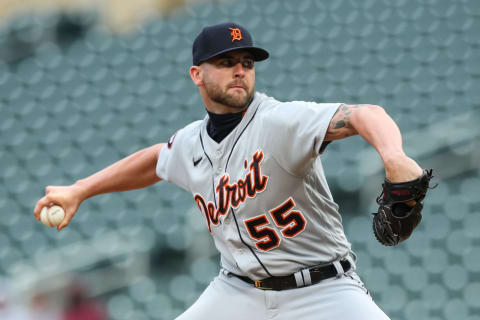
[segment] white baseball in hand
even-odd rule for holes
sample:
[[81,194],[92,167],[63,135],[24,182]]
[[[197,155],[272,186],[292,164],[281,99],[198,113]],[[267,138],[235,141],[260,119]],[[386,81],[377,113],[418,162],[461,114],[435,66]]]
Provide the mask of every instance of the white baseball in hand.
[[62,222],[65,217],[65,213],[62,207],[55,205],[49,208],[47,207],[43,207],[40,214],[40,219],[43,224],[49,227],[52,227],[57,226]]

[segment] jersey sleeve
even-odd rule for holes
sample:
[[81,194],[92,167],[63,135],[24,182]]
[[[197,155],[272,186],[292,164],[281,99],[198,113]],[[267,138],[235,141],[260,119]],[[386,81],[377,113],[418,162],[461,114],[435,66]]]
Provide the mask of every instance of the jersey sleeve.
[[289,102],[279,103],[266,113],[265,128],[268,132],[267,136],[268,143],[271,147],[271,152],[276,160],[281,166],[292,174],[302,176],[315,158],[321,154],[325,148],[324,139],[331,120],[341,103],[321,103],[297,101]]
[[185,133],[185,129],[181,129],[174,134],[169,140],[167,144],[162,148],[159,154],[156,166],[156,175],[163,180],[168,181],[180,187],[185,190],[190,191],[188,187],[189,183],[188,178],[188,170],[186,170],[186,159],[188,156],[186,151],[188,150],[188,140]]

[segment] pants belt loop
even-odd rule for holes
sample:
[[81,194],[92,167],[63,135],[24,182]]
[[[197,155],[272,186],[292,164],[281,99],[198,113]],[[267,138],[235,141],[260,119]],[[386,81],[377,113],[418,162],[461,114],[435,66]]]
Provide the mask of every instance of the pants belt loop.
[[345,272],[340,262],[340,261],[336,260],[338,261],[334,261],[333,264],[337,272],[336,278],[340,278]]
[[311,276],[310,274],[310,270],[308,269],[303,269],[302,271],[301,269],[302,276],[303,274],[303,279],[305,286],[308,286],[312,284]]
[[351,270],[356,270],[356,265],[357,257],[356,253],[352,250],[349,255],[347,255],[346,259],[350,262],[351,266]]
[[223,268],[221,268],[220,271],[223,275],[228,276],[229,276],[230,272],[227,270]]
[[302,275],[302,271],[297,271],[299,272],[294,273],[294,275],[296,282],[297,287],[303,287],[305,285]]

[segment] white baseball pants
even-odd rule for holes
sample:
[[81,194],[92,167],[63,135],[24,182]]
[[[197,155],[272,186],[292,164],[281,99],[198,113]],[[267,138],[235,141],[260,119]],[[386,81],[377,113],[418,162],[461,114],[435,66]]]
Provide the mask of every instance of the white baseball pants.
[[221,271],[219,275],[214,279],[194,304],[175,320],[201,320],[205,319],[212,320],[265,320],[269,319],[280,320],[337,320],[344,319],[367,320],[389,320],[389,318],[374,302],[363,283],[354,271],[350,271],[338,278],[332,278],[324,280],[314,285],[283,291],[266,291],[258,289],[232,275],[227,275],[226,271]]

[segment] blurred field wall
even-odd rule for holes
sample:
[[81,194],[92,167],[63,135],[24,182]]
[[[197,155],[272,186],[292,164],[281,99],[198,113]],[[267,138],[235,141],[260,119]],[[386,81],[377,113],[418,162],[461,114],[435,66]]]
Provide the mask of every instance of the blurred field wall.
[[377,243],[371,231],[371,217],[384,175],[380,160],[374,150],[358,136],[330,144],[323,156],[325,169],[332,192],[342,211],[346,233],[359,257],[359,272],[376,301],[394,319],[471,320],[480,318],[480,128],[480,2],[475,0],[342,0],[334,1],[312,0],[179,1],[108,1],[30,1],[18,9],[9,1],[0,1],[0,270],[0,303],[8,295],[10,303],[31,311],[40,305],[56,319],[65,304],[65,292],[80,278],[90,295],[102,304],[110,319],[172,319],[193,302],[219,270],[219,258],[203,219],[190,195],[165,182],[144,190],[101,196],[85,201],[69,227],[60,233],[34,221],[32,210],[47,185],[70,184],[141,148],[165,141],[178,129],[204,116],[205,110],[189,75],[192,42],[203,26],[230,20],[249,28],[256,42],[270,51],[271,58],[256,65],[257,89],[281,100],[310,100],[320,102],[368,103],[382,105],[402,129],[406,151],[424,167],[433,167],[439,186],[428,195],[421,225],[409,240],[394,248],[386,248]]

